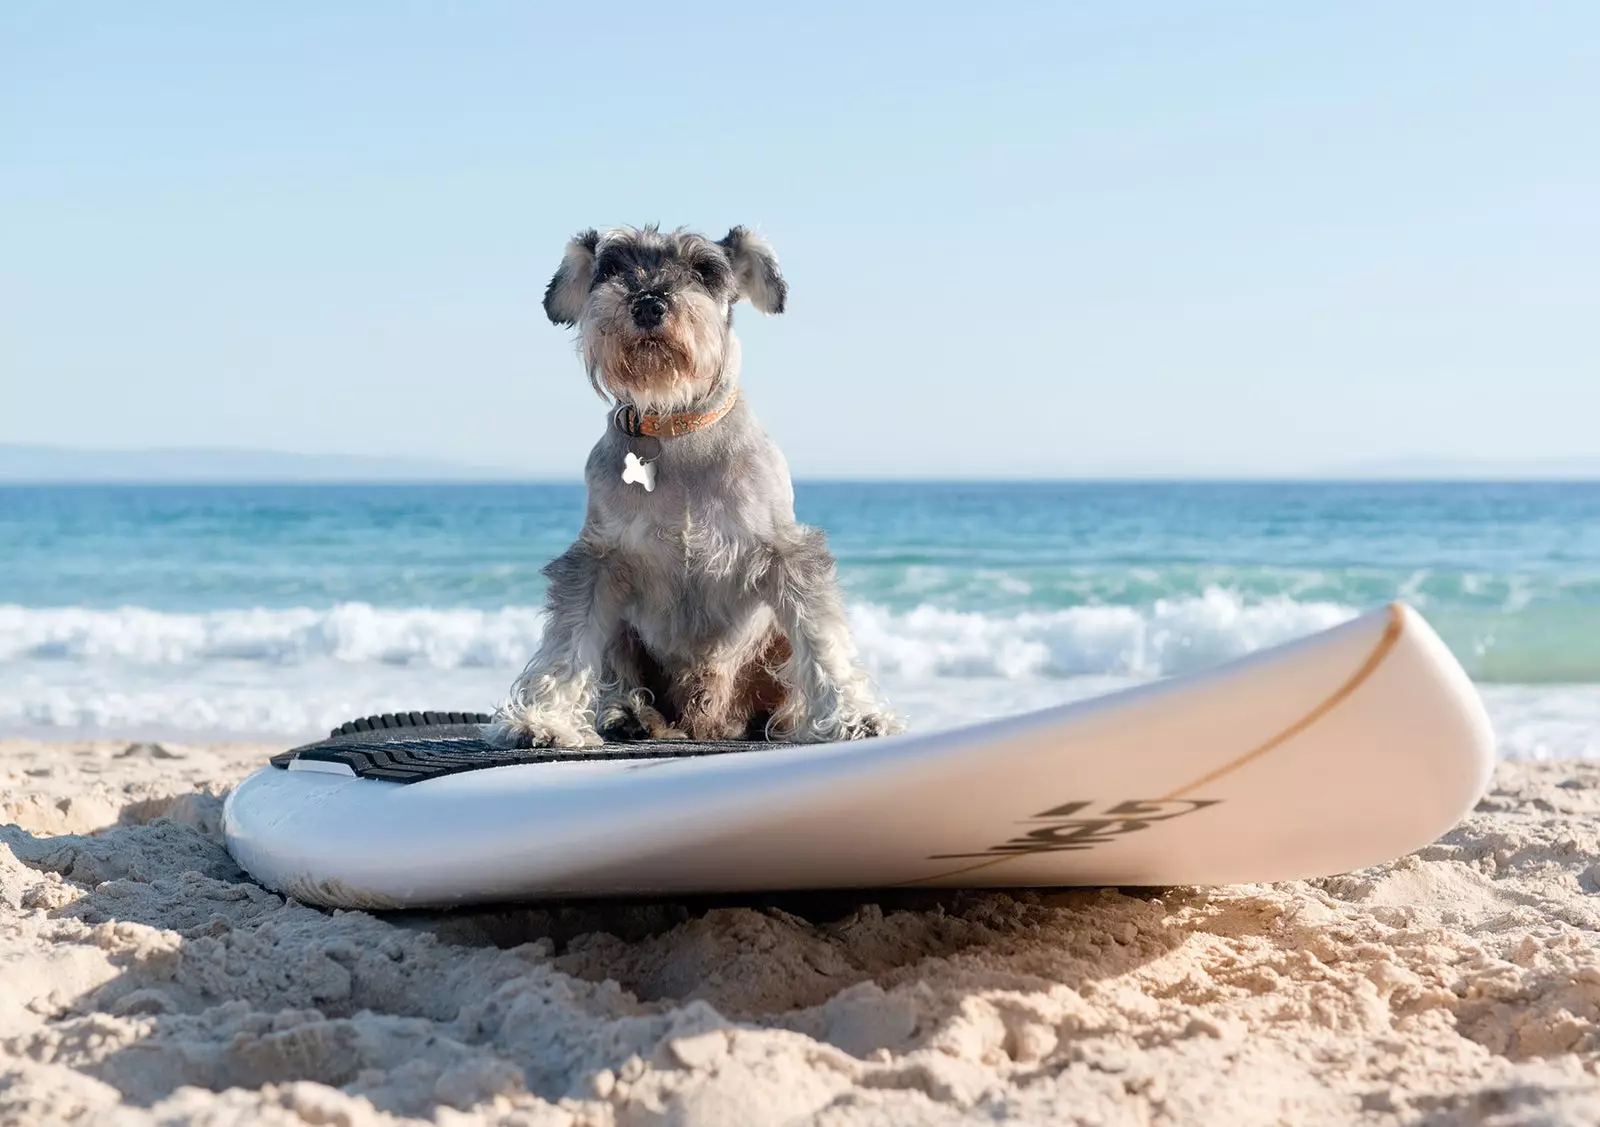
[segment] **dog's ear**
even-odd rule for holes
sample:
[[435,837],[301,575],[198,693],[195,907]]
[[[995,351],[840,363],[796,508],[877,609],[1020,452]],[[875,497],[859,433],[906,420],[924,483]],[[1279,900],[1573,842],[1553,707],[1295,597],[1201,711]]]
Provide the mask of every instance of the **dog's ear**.
[[718,243],[726,252],[733,267],[739,291],[737,296],[747,298],[762,313],[775,314],[784,312],[787,295],[787,284],[781,274],[775,253],[764,239],[742,226],[736,226]]
[[547,287],[543,301],[543,306],[550,320],[557,325],[574,325],[580,317],[593,279],[598,233],[592,228],[577,235],[569,242],[562,261]]

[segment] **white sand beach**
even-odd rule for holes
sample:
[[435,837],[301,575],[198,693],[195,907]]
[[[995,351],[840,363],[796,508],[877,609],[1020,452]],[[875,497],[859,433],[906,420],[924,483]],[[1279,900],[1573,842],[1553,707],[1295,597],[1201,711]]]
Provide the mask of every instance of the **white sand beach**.
[[679,902],[526,906],[489,911],[387,916],[309,909],[254,886],[233,864],[218,837],[222,795],[274,748],[198,745],[0,741],[0,1000],[0,1122],[8,1124],[488,1124],[1277,1123],[1590,1124],[1600,1120],[1600,764],[1504,762],[1478,811],[1434,845],[1382,867],[1324,880],[1206,890],[838,894]]

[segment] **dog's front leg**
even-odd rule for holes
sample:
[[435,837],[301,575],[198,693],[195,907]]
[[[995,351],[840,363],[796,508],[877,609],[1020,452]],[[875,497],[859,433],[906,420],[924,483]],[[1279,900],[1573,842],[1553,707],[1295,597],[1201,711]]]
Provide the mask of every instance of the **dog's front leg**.
[[498,710],[488,732],[491,742],[517,746],[592,747],[603,742],[595,727],[594,704],[606,643],[619,627],[623,596],[602,555],[581,539],[543,570],[549,581],[546,600],[547,620],[540,646]]
[[836,565],[821,533],[812,529],[799,529],[794,537],[769,548],[764,567],[756,569],[766,599],[789,643],[791,654],[779,675],[789,694],[773,719],[773,727],[801,743],[859,739],[901,731],[905,725],[878,697],[865,669],[860,668],[836,576]]

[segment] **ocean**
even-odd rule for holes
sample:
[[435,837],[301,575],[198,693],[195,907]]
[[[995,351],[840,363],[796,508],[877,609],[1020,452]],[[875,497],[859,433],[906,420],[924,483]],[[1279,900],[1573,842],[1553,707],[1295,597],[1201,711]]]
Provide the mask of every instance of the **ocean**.
[[[1491,711],[1503,755],[1541,758],[1600,755],[1600,483],[1253,483],[799,484],[799,517],[829,532],[862,654],[896,707],[920,730],[1038,707],[1198,669],[1325,627],[1398,597],[1421,609],[1474,677]],[[584,511],[580,485],[23,486],[0,487],[0,734],[299,739],[374,711],[492,708],[534,647],[541,631],[542,566],[573,539]]]

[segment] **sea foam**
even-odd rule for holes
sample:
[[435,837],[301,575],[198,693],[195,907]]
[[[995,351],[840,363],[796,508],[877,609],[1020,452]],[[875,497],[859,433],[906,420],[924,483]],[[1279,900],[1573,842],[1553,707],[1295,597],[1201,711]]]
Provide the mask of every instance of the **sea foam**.
[[[327,660],[342,665],[417,666],[440,670],[470,668],[514,669],[524,663],[539,641],[544,614],[537,607],[515,606],[494,610],[375,607],[361,602],[325,608],[249,609],[177,614],[136,607],[109,609],[0,607],[0,662],[160,666],[250,663],[284,666]],[[949,610],[926,606],[899,613],[871,603],[851,607],[852,624],[863,658],[874,670],[911,677],[1072,677],[1090,675],[1153,677],[1192,670],[1333,625],[1356,613],[1347,606],[1277,597],[1249,603],[1236,594],[1214,588],[1197,597],[1156,600],[1150,607],[1088,606],[1005,614]]]
[[[330,607],[174,613],[134,607],[109,609],[0,607],[0,731],[209,739],[223,734],[265,737],[284,743],[321,734],[344,720],[373,712],[493,708],[540,638],[543,612],[523,605],[495,610],[394,608],[348,603]],[[1283,595],[1252,600],[1219,588],[1198,596],[1156,600],[1144,607],[1097,605],[1008,614],[921,607],[901,613],[863,602],[850,610],[863,659],[914,729],[927,731],[1070,701],[1210,665],[1345,621],[1356,609],[1332,602],[1302,602]],[[1482,686],[1505,755],[1539,757],[1600,756],[1600,685],[1490,685]]]

